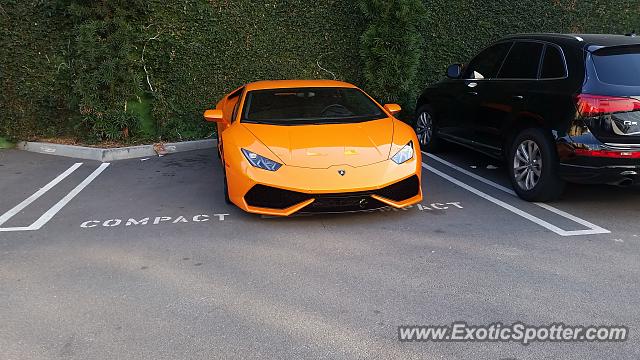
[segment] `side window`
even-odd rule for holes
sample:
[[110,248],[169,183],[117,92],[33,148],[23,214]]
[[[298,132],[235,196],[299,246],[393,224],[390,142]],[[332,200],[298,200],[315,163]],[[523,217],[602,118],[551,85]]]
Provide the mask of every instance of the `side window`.
[[472,60],[466,69],[464,78],[469,79],[487,79],[496,77],[498,71],[502,63],[512,44],[511,42],[504,42],[491,46],[483,51]]
[[234,106],[232,114],[231,121],[234,122],[237,118],[238,108],[239,110],[240,105],[240,101],[239,101],[242,97],[243,92],[244,94],[244,90],[243,90],[239,92],[239,94],[236,99],[237,99]]
[[228,97],[224,105],[223,110],[223,115],[227,118],[232,122],[234,120],[237,113],[237,109],[239,106],[239,100],[243,91],[244,90],[239,90]]
[[535,42],[516,42],[509,53],[497,78],[510,79],[537,79],[538,75],[538,69],[544,44]]
[[556,46],[548,45],[547,44],[544,56],[543,61],[541,72],[541,78],[544,79],[563,78],[567,76],[565,62],[561,52]]

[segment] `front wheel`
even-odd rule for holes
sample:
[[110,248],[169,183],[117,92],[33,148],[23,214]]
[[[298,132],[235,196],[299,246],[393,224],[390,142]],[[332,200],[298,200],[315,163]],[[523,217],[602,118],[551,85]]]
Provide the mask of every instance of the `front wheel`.
[[435,124],[435,117],[433,109],[428,105],[424,105],[417,110],[416,114],[415,127],[414,129],[416,133],[421,149],[430,152],[437,152],[441,147],[441,140],[438,136]]
[[222,163],[223,169],[223,179],[224,177],[223,184],[224,196],[224,200],[226,204],[232,204],[231,200],[230,200],[228,188],[228,183],[227,179],[225,166],[224,162]]
[[518,196],[527,201],[545,202],[556,200],[563,192],[565,183],[558,175],[559,160],[551,138],[540,129],[526,129],[517,135],[512,142],[509,154],[508,162],[511,181]]

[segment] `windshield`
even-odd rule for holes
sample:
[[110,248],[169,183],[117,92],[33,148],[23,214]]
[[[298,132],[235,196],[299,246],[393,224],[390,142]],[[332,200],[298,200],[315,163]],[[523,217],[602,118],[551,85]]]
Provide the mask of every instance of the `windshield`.
[[595,51],[593,55],[593,61],[595,65],[598,79],[603,82],[612,85],[635,86],[640,86],[640,46],[627,46],[623,47],[605,48]]
[[361,91],[353,88],[299,88],[295,89],[280,89],[258,90],[249,92],[246,97],[242,122],[290,125],[294,124],[343,123],[367,121],[386,117],[381,108]]

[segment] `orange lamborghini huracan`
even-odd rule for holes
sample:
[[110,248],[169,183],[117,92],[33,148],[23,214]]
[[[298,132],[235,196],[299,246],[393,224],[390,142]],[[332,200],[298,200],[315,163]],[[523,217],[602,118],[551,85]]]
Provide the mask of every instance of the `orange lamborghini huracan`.
[[338,212],[371,210],[389,206],[400,208],[422,201],[421,178],[421,154],[416,136],[411,127],[393,117],[401,110],[397,104],[381,106],[361,90],[351,84],[335,81],[314,80],[310,81],[286,80],[256,82],[237,89],[222,99],[214,110],[207,110],[204,115],[205,120],[218,123],[218,149],[224,171],[224,187],[226,200],[249,212],[261,214],[287,216],[297,212]]

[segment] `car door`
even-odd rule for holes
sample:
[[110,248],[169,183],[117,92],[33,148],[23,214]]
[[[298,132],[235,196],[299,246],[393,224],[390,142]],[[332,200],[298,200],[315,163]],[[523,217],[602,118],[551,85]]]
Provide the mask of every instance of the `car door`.
[[460,109],[465,100],[467,88],[465,82],[459,79],[449,79],[436,85],[437,89],[429,94],[429,102],[433,105],[437,121],[438,132],[442,137],[466,138],[462,134],[465,132],[463,124],[465,119],[463,113]]
[[478,96],[479,105],[476,113],[474,126],[475,132],[475,141],[488,152],[498,155],[501,153],[505,137],[505,129],[511,128],[508,122],[517,121],[518,116],[526,111],[528,99],[537,82],[540,62],[544,47],[544,43],[533,41],[524,40],[515,42],[510,50],[495,79],[487,82]]
[[569,131],[569,125],[575,117],[575,108],[576,100],[574,95],[582,83],[581,69],[574,68],[574,74],[570,80],[564,52],[561,46],[547,42],[544,49],[539,76],[539,81],[535,82],[528,91],[525,110],[527,115],[541,120],[547,127],[558,131],[564,134]]
[[445,124],[446,128],[443,132],[443,137],[447,137],[451,140],[470,145],[474,145],[474,135],[475,131],[474,126],[480,102],[481,94],[485,92],[488,84],[497,74],[504,59],[513,43],[507,41],[495,44],[487,48],[478,54],[465,68],[462,79],[453,81],[451,87],[454,94],[454,105],[449,107],[450,109],[449,123]]

